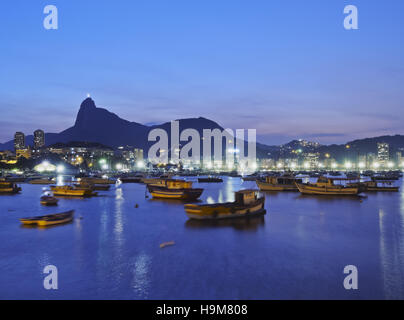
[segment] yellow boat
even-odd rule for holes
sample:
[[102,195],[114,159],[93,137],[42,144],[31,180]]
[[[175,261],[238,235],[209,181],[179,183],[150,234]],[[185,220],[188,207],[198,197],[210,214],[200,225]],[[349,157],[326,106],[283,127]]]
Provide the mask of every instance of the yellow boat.
[[184,206],[187,216],[191,219],[196,219],[200,220],[209,219],[223,219],[247,217],[266,214],[266,210],[264,209],[265,201],[265,197],[259,195],[259,190],[243,190],[235,193],[235,201],[233,202],[213,204],[204,204],[200,205],[196,204],[187,204]]
[[19,186],[12,182],[0,181],[0,194],[15,194],[20,192],[21,190],[21,188]]
[[296,185],[302,194],[321,195],[340,195],[338,196],[347,195],[358,195],[361,191],[358,186],[350,186],[338,185],[334,184],[334,181],[339,180],[347,180],[345,179],[331,178],[323,177],[319,177],[316,183],[296,183]]
[[147,188],[153,198],[175,199],[182,200],[195,200],[199,198],[203,191],[203,189],[199,188],[192,188],[192,182],[183,180],[171,179],[165,179],[163,185],[148,184]]
[[78,189],[71,186],[51,186],[51,190],[53,191],[54,196],[63,196],[84,197],[90,197],[95,196],[98,194],[94,192],[93,193],[92,189],[84,189],[86,188]]
[[74,209],[66,212],[57,214],[53,214],[41,216],[34,217],[24,218],[19,219],[22,224],[27,225],[47,226],[59,224],[63,224],[69,222],[73,220],[74,213]]
[[298,191],[298,189],[296,185],[296,182],[301,183],[302,181],[301,179],[297,179],[293,176],[287,175],[283,175],[285,176],[269,176],[265,178],[265,181],[256,180],[256,183],[258,187],[261,191]]

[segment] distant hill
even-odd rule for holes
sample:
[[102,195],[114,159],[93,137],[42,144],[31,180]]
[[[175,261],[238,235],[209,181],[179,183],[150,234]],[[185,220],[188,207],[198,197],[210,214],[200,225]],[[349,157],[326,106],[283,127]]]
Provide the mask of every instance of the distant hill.
[[[97,108],[94,102],[91,98],[87,98],[81,104],[74,126],[71,127],[59,133],[45,133],[46,146],[53,145],[57,143],[69,143],[73,141],[86,141],[100,144],[114,148],[129,145],[134,147],[143,149],[147,152],[150,146],[156,142],[148,142],[148,135],[151,130],[159,128],[168,131],[170,140],[170,133],[171,123],[167,122],[159,125],[148,126],[138,123],[125,120],[103,108]],[[180,132],[185,129],[190,128],[196,129],[202,138],[204,129],[224,129],[220,125],[213,121],[202,117],[196,118],[178,119],[179,122]],[[267,156],[268,152],[268,146],[257,144],[257,155],[263,157]],[[13,140],[4,144],[0,144],[0,150],[13,150]],[[26,136],[26,142],[29,146],[33,144],[33,135]]]
[[[71,145],[94,143],[113,148],[121,146],[132,146],[136,148],[144,149],[146,155],[149,148],[154,142],[148,142],[147,138],[150,131],[157,128],[165,129],[170,134],[170,122],[149,126],[138,123],[125,120],[103,108],[97,108],[94,102],[91,98],[87,98],[81,104],[76,119],[75,124],[71,127],[59,133],[46,133],[45,136],[47,146],[58,144]],[[352,141],[342,145],[321,145],[317,143],[301,140],[294,140],[284,145],[278,146],[270,146],[263,144],[257,143],[257,158],[292,158],[297,155],[293,152],[300,149],[302,153],[312,152],[318,152],[323,156],[328,153],[334,158],[339,161],[349,158],[356,158],[358,154],[377,153],[377,142],[384,142],[389,143],[390,147],[390,152],[392,156],[401,148],[404,148],[404,135],[396,135],[394,136],[385,136],[363,139]],[[202,138],[204,129],[224,129],[219,124],[213,121],[202,117],[195,118],[179,119],[180,128],[180,132],[185,129],[190,128],[196,129]],[[4,144],[0,144],[0,150],[13,150],[13,140]],[[33,135],[26,136],[26,142],[29,146],[33,144]],[[349,149],[345,147],[349,144]]]

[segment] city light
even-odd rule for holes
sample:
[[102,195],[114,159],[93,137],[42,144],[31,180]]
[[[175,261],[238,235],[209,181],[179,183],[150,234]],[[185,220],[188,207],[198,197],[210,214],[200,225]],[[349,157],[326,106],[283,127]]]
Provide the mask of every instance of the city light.
[[361,162],[358,164],[359,168],[363,168],[362,169],[366,167],[364,166],[366,166],[364,162]]
[[352,168],[352,163],[350,162],[346,162],[345,164],[345,168],[348,169]]
[[109,166],[106,164],[102,164],[101,166],[102,170],[108,170]]
[[304,164],[304,168],[308,169],[310,167],[310,163],[309,162],[305,162]]
[[336,163],[332,163],[331,167],[334,169],[338,168],[337,167],[337,164]]
[[228,151],[228,153],[238,153],[241,151],[239,149],[229,148]]
[[58,165],[56,168],[56,172],[59,173],[63,173],[65,171],[65,167],[62,165]]
[[116,169],[118,170],[122,170],[123,166],[121,163],[117,163],[119,164],[116,164]]
[[35,170],[39,172],[52,172],[56,171],[56,167],[48,162],[49,161],[43,161],[42,163],[34,167],[34,171]]
[[145,165],[143,161],[139,160],[136,165],[137,165],[138,168],[144,168]]
[[394,167],[394,163],[392,162],[388,162],[388,164],[387,164],[389,168],[393,168]]
[[374,162],[376,163],[373,163],[373,167],[376,169],[380,167],[380,164],[378,162]]

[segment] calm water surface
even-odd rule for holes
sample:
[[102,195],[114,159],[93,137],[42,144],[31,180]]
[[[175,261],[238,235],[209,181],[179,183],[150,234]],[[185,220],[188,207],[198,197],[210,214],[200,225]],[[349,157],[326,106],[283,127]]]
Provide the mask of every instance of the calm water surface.
[[[266,193],[267,215],[263,218],[207,224],[188,221],[182,203],[145,199],[145,185],[125,184],[90,199],[61,199],[57,208],[44,207],[39,204],[43,186],[22,184],[23,193],[13,196],[0,196],[0,299],[310,299],[404,299],[404,192],[370,194],[361,202],[356,198],[338,198],[303,196],[297,193]],[[255,187],[255,183],[225,177],[223,184],[199,184],[205,189],[201,200],[211,202],[234,200],[233,190]],[[21,227],[18,218],[64,211],[76,209],[74,223],[43,229]],[[359,271],[359,291],[348,291],[343,288],[343,270],[346,265],[356,265]],[[43,268],[48,264],[57,265],[59,273],[59,290],[45,290],[43,286]],[[174,240],[176,245],[160,249],[159,244]]]

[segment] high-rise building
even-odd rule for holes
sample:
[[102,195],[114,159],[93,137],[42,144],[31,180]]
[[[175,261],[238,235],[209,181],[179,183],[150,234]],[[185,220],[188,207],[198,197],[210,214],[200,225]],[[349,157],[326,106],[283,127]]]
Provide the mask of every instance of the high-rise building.
[[378,153],[377,154],[378,161],[380,165],[385,166],[389,161],[389,144],[387,143],[381,142],[383,143],[378,143],[377,146]]
[[20,132],[16,132],[14,138],[14,146],[15,150],[21,149],[25,149],[25,137],[24,133]]
[[45,134],[43,130],[42,130],[39,129],[34,132],[34,149],[39,149],[45,146]]

